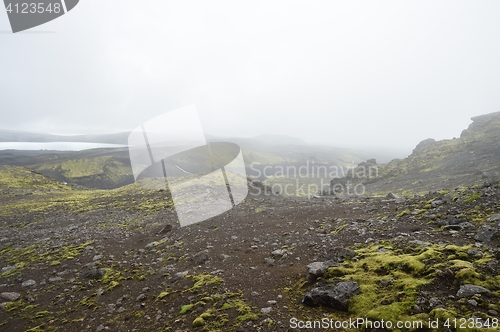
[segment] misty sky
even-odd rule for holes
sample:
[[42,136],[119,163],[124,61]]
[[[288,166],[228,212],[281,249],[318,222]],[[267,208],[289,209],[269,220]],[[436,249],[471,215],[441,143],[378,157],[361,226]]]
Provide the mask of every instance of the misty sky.
[[23,33],[11,34],[6,12],[0,8],[0,128],[55,133],[95,133],[131,130],[153,117],[183,106],[196,103],[204,130],[212,135],[249,137],[267,133],[288,135],[341,147],[366,146],[401,147],[411,150],[419,141],[429,137],[440,139],[456,137],[470,124],[470,117],[500,110],[500,1],[176,1],[82,0],[72,11],[58,19]]

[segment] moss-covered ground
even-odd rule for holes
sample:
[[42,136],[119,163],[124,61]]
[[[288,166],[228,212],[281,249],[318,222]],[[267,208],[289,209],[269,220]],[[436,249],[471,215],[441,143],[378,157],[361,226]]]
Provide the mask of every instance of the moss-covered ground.
[[[21,169],[12,169],[2,180],[7,184],[0,199],[0,292],[18,292],[19,300],[5,302],[0,309],[0,329],[7,331],[73,331],[96,330],[102,326],[112,331],[289,331],[291,318],[316,320],[325,318],[339,320],[362,317],[372,320],[423,322],[439,318],[492,320],[498,318],[500,293],[498,238],[478,242],[474,237],[485,226],[499,228],[494,216],[500,214],[500,189],[497,183],[432,191],[423,195],[414,194],[392,201],[384,197],[322,198],[310,199],[248,196],[242,204],[219,216],[184,228],[179,227],[168,190],[134,184],[111,190],[76,189]],[[329,269],[316,285],[328,285],[351,279],[360,283],[361,293],[351,298],[347,313],[326,307],[308,307],[300,303],[306,291],[315,285],[305,280],[305,266],[311,262],[325,260],[338,246],[356,251],[354,256]],[[460,299],[456,292],[466,283],[486,287],[491,292]],[[103,270],[105,275],[97,279],[84,277],[82,273],[93,269]],[[468,224],[462,228],[446,228],[449,220]],[[21,286],[26,280],[35,280],[35,286]],[[457,331],[483,331],[470,328]],[[27,180],[16,179],[16,172]]]

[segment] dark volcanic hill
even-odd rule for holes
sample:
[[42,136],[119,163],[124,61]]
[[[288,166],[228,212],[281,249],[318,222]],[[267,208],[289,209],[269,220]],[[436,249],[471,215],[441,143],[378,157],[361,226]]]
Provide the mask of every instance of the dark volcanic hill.
[[374,192],[397,191],[401,192],[408,191],[416,192],[444,188],[451,188],[463,185],[470,185],[498,179],[500,172],[500,112],[473,117],[469,128],[462,132],[460,138],[438,141],[427,139],[419,143],[413,151],[411,155],[404,159],[396,159],[384,165],[380,165],[378,177],[366,186],[369,191]]

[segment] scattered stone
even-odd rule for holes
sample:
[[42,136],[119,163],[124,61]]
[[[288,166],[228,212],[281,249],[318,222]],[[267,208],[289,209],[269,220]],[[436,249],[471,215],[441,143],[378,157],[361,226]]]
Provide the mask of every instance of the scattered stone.
[[96,328],[96,332],[99,332],[105,329],[104,325],[100,324],[102,325],[100,325]]
[[182,271],[184,272],[179,272],[174,274],[171,279],[171,281],[172,283],[177,281],[185,277],[188,273],[188,271]]
[[63,280],[63,278],[59,277],[52,277],[47,280],[51,283],[54,283],[59,282]]
[[8,301],[15,301],[19,299],[20,298],[20,294],[15,292],[2,292],[4,293],[0,293],[0,298],[4,299]]
[[500,221],[500,215],[495,215],[493,216],[492,216],[486,219],[487,222],[495,222]]
[[451,217],[449,218],[437,220],[436,223],[439,226],[454,225],[458,225],[463,222],[465,222],[468,220],[464,219],[459,219]]
[[492,292],[488,289],[481,286],[474,285],[470,284],[466,284],[461,286],[457,293],[457,297],[461,298],[466,297],[472,296],[476,294],[486,293],[490,293]]
[[[103,277],[106,273],[106,270],[100,269],[92,269],[81,273],[80,276],[80,278],[93,279],[99,279]],[[50,282],[50,279],[49,280]]]
[[282,257],[286,254],[287,250],[285,249],[279,249],[275,250],[270,254],[274,257]]
[[154,241],[150,243],[148,243],[145,247],[145,249],[151,250],[152,249],[158,245],[159,243],[158,241]]
[[136,302],[140,302],[146,299],[146,295],[144,293],[140,294],[136,299]]
[[76,225],[72,225],[68,227],[68,231],[70,232],[74,231],[78,229],[78,226]]
[[474,238],[476,241],[485,242],[490,242],[490,241],[500,237],[500,235],[497,228],[496,228],[489,226],[483,226],[479,232],[478,232]]
[[209,260],[208,252],[205,250],[199,252],[192,257],[192,261],[196,264],[203,264],[207,261]]
[[476,256],[480,257],[483,256],[483,252],[479,250],[475,249],[472,249],[472,248],[468,250],[467,253],[470,256]]
[[232,257],[226,254],[221,254],[220,257],[221,260],[224,261],[229,258]]
[[275,260],[271,258],[264,258],[264,261],[266,265],[270,266],[274,266],[275,264]]
[[322,287],[317,287],[312,289],[306,293],[302,302],[304,304],[308,306],[317,306],[322,305],[334,308],[335,309],[343,311],[348,311],[348,301],[351,297],[360,293],[360,288],[357,282],[353,281],[338,282],[333,288],[328,286]]
[[263,314],[268,314],[272,311],[272,307],[267,307],[265,308],[261,308],[260,312]]
[[401,197],[391,192],[387,194],[386,198],[389,199],[398,199]]
[[255,291],[252,291],[251,294],[251,296],[257,297],[261,295],[257,292]]
[[478,304],[478,302],[476,300],[472,299],[468,300],[468,303],[471,304],[471,305],[476,307]]
[[69,270],[65,270],[63,271],[62,271],[58,273],[57,272],[57,276],[61,276],[61,277],[70,273],[72,272]]
[[171,231],[172,231],[173,227],[171,224],[167,224],[157,233],[160,234],[165,234]]
[[490,310],[486,313],[488,313],[488,315],[493,316],[498,316],[498,312],[495,310]]
[[429,299],[429,304],[431,307],[435,307],[440,304],[441,301],[438,298],[434,297]]
[[96,255],[93,257],[93,261],[98,261],[102,259],[103,257],[103,255]]
[[317,279],[323,276],[327,270],[329,266],[323,262],[314,262],[309,264],[308,264],[306,268],[306,278],[309,282],[313,282]]
[[10,265],[12,266],[6,266],[2,268],[0,272],[3,273],[14,269],[17,267],[14,265]]
[[394,278],[389,278],[391,279],[383,280],[379,280],[380,284],[385,287],[386,287],[392,284],[394,280]]
[[21,285],[23,287],[28,287],[36,285],[36,281],[35,281],[31,279],[29,280],[24,281]]
[[92,263],[88,263],[83,266],[86,268],[90,268],[88,269],[95,268],[97,264],[96,263],[98,262],[90,262]]
[[438,199],[431,202],[431,207],[434,208],[435,208],[445,203],[444,202],[444,201]]
[[462,229],[475,228],[475,225],[469,222],[461,222],[459,225]]
[[437,225],[438,226],[445,226],[449,224],[448,220],[446,219],[440,219],[435,222]]

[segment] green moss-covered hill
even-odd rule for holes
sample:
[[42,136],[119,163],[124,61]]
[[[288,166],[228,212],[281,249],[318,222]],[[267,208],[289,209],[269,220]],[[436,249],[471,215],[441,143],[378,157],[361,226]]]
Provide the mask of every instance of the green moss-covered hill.
[[[21,166],[34,171],[62,183],[96,189],[112,189],[133,183],[134,179],[127,148],[115,148],[113,149],[95,149],[79,151],[0,151],[0,165]],[[336,166],[351,167],[364,160],[367,156],[349,150],[315,146],[310,145],[304,146],[268,146],[244,142],[240,145],[248,175],[263,179],[259,174],[271,175],[282,167],[292,166],[297,169],[302,166],[310,165]],[[169,174],[185,175],[185,173],[173,165],[177,165],[182,169],[196,174],[206,172],[206,165],[199,165],[199,155],[193,153],[180,155],[172,159],[166,166],[169,170]],[[219,159],[211,160],[217,165],[224,165],[235,156],[227,151],[226,147],[222,145],[212,144],[212,151]],[[153,173],[146,172],[142,175],[156,177]]]
[[59,151],[55,151],[35,154],[35,155],[26,152],[12,151],[5,151],[0,153],[0,164],[15,166],[21,166],[46,176],[58,182],[81,186],[89,188],[104,189],[111,189],[132,183],[134,182],[127,149],[93,149],[75,152]]

